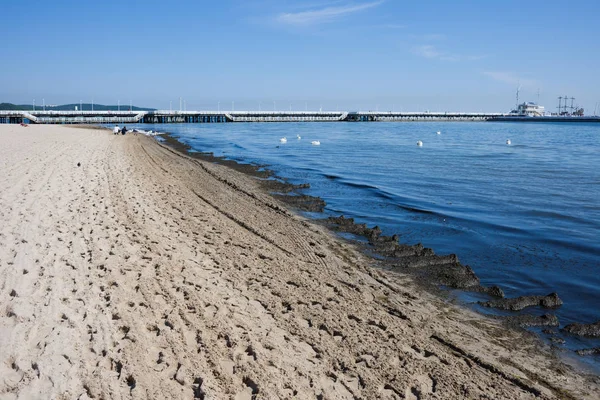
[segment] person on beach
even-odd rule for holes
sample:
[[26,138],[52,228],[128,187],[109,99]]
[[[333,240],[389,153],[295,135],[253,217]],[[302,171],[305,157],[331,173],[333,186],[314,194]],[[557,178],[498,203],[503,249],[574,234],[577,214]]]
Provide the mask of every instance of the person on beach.
[[118,134],[120,131],[120,129],[118,125],[115,125],[114,130],[113,128],[113,133],[114,135],[118,135]]
[[125,135],[127,131],[127,130],[126,126],[124,126],[121,131],[122,135]]

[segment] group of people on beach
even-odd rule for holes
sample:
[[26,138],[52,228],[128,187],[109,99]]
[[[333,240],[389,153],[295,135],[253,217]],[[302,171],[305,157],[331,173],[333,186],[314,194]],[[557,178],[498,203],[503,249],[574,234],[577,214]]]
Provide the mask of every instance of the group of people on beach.
[[127,131],[127,129],[125,125],[121,130],[118,125],[115,125],[114,130],[113,128],[113,133],[114,135],[118,135],[120,132],[123,135],[125,135]]

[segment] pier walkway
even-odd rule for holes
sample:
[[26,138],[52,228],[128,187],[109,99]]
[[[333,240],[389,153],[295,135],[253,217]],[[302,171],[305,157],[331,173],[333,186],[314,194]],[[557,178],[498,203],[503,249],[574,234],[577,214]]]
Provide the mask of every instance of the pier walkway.
[[371,111],[361,112],[335,111],[166,111],[162,110],[152,111],[56,111],[31,110],[33,111],[0,111],[0,123],[70,124],[108,124],[112,123],[121,124],[146,123],[158,124],[165,123],[210,123],[245,122],[323,122],[346,121],[350,122],[385,121],[482,121],[505,115],[500,113],[453,113],[415,112],[381,112]]
[[175,123],[217,123],[240,122],[340,122],[409,121],[487,121],[510,122],[600,122],[600,117],[593,116],[581,117],[565,117],[561,116],[543,117],[523,117],[500,113],[400,112],[389,112],[367,111],[363,112],[331,111],[166,111],[162,110],[150,111],[50,111],[37,110],[33,111],[0,111],[0,123],[68,124],[128,124],[145,123],[152,124]]

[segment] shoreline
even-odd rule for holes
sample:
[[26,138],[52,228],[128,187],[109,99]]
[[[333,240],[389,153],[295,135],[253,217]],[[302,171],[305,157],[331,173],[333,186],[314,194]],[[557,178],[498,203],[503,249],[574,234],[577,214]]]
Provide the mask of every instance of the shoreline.
[[[600,374],[598,367],[579,357],[592,357],[600,352],[593,342],[600,328],[598,323],[583,324],[577,323],[566,325],[559,329],[559,320],[552,311],[562,305],[562,301],[556,292],[539,295],[524,294],[518,297],[507,298],[501,288],[493,284],[487,287],[482,285],[479,278],[470,266],[461,264],[456,254],[437,255],[434,250],[420,245],[407,245],[399,242],[398,235],[384,236],[377,226],[370,228],[364,223],[357,223],[352,219],[341,215],[315,219],[310,218],[313,222],[321,224],[333,232],[353,234],[353,239],[338,237],[361,248],[363,253],[373,259],[373,263],[381,268],[410,275],[420,284],[423,289],[440,296],[447,296],[449,290],[456,290],[466,293],[482,293],[488,296],[472,304],[459,300],[460,305],[475,311],[488,318],[498,320],[506,325],[508,329],[522,329],[534,335],[546,344],[551,346],[564,343],[564,339],[560,337],[561,331],[571,333],[586,331],[588,335],[574,334],[577,339],[592,338],[587,347],[571,348],[561,348],[564,358],[572,361],[578,359],[584,369],[594,374]],[[323,212],[325,204],[322,198],[303,194],[301,189],[307,189],[309,185],[295,185],[285,182],[286,178],[279,177],[266,166],[232,160],[209,153],[192,151],[190,146],[181,142],[170,133],[161,135],[165,140],[164,144],[190,157],[223,165],[248,175],[259,178],[266,193],[282,202],[296,211]],[[536,312],[529,307],[537,307],[543,309],[543,313]],[[475,309],[474,305],[491,310],[487,312]],[[507,310],[513,311],[511,316],[501,312]],[[535,332],[530,328],[540,328],[541,332]]]
[[372,268],[372,260],[319,225],[286,210],[278,200],[266,195],[257,180],[216,164],[193,159],[142,135],[117,136],[98,130],[14,126],[0,129],[8,145],[1,151],[6,173],[0,183],[1,222],[0,271],[1,295],[0,392],[12,396],[122,397],[203,398],[358,398],[490,397],[495,398],[596,398],[600,393],[600,378],[577,372],[557,359],[540,341],[475,313],[446,303],[419,288],[411,277]]
[[[443,276],[437,267],[420,275],[427,282],[423,287],[445,285],[451,288],[488,294],[493,297],[504,298],[504,294],[500,288],[496,286],[485,287],[480,284],[479,279],[473,271],[467,266],[462,265],[455,254],[444,256],[437,256],[433,249],[425,248],[419,244],[415,245],[406,245],[398,242],[398,235],[384,236],[378,227],[369,228],[363,223],[356,223],[353,218],[347,218],[341,216],[312,220],[328,228],[333,232],[343,232],[367,239],[371,254],[376,254],[385,258],[384,265],[393,268],[394,262],[398,262],[397,256],[414,255],[419,267],[454,264],[456,268],[451,267],[452,271]],[[277,199],[293,209],[302,212],[323,212],[325,204],[322,198],[301,194],[302,190],[310,187],[306,184],[295,185],[285,182],[285,178],[278,177],[264,165],[258,165],[231,160],[221,156],[215,156],[211,153],[198,152],[192,151],[190,146],[181,142],[169,133],[161,134],[162,139],[161,143],[170,147],[186,156],[222,165],[249,176],[261,179],[260,183],[266,194]],[[416,265],[409,260],[397,268],[415,269]],[[360,245],[358,240],[349,240],[356,245]],[[370,253],[364,245],[363,254]]]
[[[506,298],[501,288],[495,285],[489,286],[481,285],[479,278],[470,266],[461,264],[456,254],[438,255],[432,249],[423,247],[420,243],[416,245],[407,245],[399,242],[398,235],[384,236],[378,226],[370,228],[364,223],[356,223],[353,218],[346,218],[342,215],[319,219],[308,218],[313,222],[320,225],[336,235],[336,239],[344,241],[357,248],[370,260],[373,267],[409,276],[417,287],[445,301],[450,290],[456,290],[466,293],[482,293],[488,296],[486,301],[479,301],[475,304],[498,311],[503,310],[522,311],[531,306],[540,306],[549,312],[542,314],[522,312],[512,315],[485,313],[460,300],[458,306],[475,312],[482,317],[498,321],[508,330],[516,330],[552,348],[558,333],[547,328],[558,328],[558,320],[551,310],[560,306],[562,302],[556,293],[550,293],[546,296],[525,295],[515,298]],[[261,187],[265,194],[282,202],[294,212],[312,212],[323,213],[325,202],[319,197],[302,194],[302,190],[310,187],[306,184],[295,185],[285,182],[286,178],[279,177],[265,165],[259,165],[228,159],[224,156],[216,156],[212,153],[191,151],[191,146],[181,142],[170,133],[165,133],[160,135],[165,141],[159,142],[186,156],[218,164],[259,180]],[[600,348],[582,348],[577,350],[564,349],[558,358],[583,372],[599,377],[598,370],[579,357],[599,354]],[[596,330],[595,324],[574,324],[566,330]],[[547,338],[530,329],[533,327],[546,331]],[[355,238],[344,238],[339,233],[350,233]],[[314,207],[315,202],[320,206]]]
[[257,165],[250,163],[237,162],[222,156],[216,156],[212,153],[190,151],[192,147],[180,141],[169,133],[165,133],[160,135],[163,140],[160,143],[168,146],[189,157],[225,166],[250,177],[258,178],[261,185],[266,193],[293,208],[300,211],[317,212],[322,212],[326,203],[319,197],[304,195],[300,191],[309,187],[304,184],[296,185],[286,182],[285,179],[277,176],[269,169],[267,165]]

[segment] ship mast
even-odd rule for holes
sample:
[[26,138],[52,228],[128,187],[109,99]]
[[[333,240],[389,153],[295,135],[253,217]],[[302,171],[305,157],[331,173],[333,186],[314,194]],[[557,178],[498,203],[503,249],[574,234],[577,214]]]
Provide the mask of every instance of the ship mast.
[[558,98],[559,102],[558,109],[558,115],[560,115],[562,111],[561,108],[561,104],[562,96],[559,96]]

